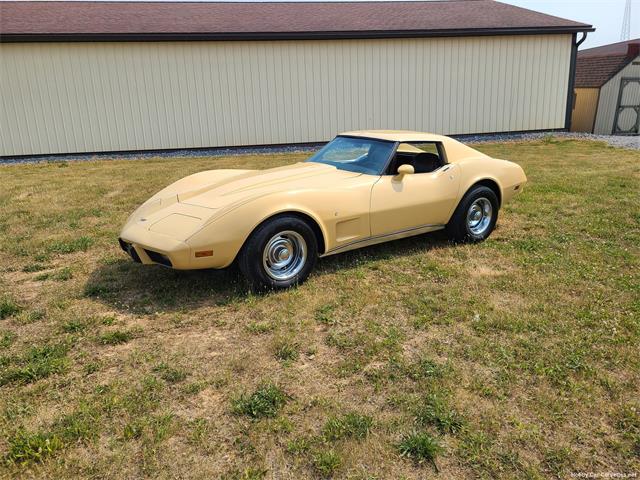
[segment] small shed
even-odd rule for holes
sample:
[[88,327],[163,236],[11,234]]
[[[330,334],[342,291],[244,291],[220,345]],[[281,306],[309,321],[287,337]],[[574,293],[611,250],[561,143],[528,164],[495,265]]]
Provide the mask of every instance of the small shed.
[[576,66],[575,93],[570,131],[587,132],[598,134],[638,135],[640,124],[640,38],[628,41],[616,43],[579,51]]

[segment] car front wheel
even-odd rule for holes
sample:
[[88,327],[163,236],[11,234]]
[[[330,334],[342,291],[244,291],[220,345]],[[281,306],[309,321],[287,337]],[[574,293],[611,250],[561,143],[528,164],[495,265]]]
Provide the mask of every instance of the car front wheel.
[[314,232],[304,220],[292,215],[283,215],[267,221],[256,228],[244,245],[239,257],[239,268],[255,289],[271,289],[286,288],[303,282],[310,274],[316,262],[318,253],[317,241]]
[[451,240],[458,242],[479,242],[485,240],[492,232],[496,224],[498,215],[499,205],[497,197],[493,190],[485,186],[480,185],[473,188],[465,195],[456,209],[446,228],[447,233]]

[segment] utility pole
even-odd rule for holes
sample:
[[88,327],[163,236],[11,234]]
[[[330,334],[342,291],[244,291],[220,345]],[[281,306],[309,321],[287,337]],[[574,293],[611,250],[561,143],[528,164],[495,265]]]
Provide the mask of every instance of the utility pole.
[[622,27],[620,40],[625,41],[630,39],[630,32],[631,10],[631,0],[626,0],[625,8],[624,13]]

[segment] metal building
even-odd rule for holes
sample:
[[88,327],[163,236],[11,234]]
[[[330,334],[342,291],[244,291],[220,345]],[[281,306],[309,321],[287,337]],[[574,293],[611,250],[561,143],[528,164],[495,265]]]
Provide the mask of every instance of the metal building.
[[591,26],[488,0],[469,1],[304,3],[0,2],[0,154],[5,156],[59,153],[142,150],[316,142],[329,140],[337,132],[355,129],[393,128],[459,134],[568,128],[577,34],[593,30]]
[[579,52],[577,61],[575,87],[575,97],[572,116],[571,131],[588,132],[597,134],[638,135],[640,127],[640,39],[636,39],[584,50]]

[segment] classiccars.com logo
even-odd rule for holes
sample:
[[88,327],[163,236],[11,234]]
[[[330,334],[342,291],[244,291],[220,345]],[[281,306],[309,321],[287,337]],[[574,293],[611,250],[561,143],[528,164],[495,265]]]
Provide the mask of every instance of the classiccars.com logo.
[[623,472],[572,472],[570,475],[571,478],[598,479],[629,479],[638,477],[638,472],[631,472],[627,473]]

